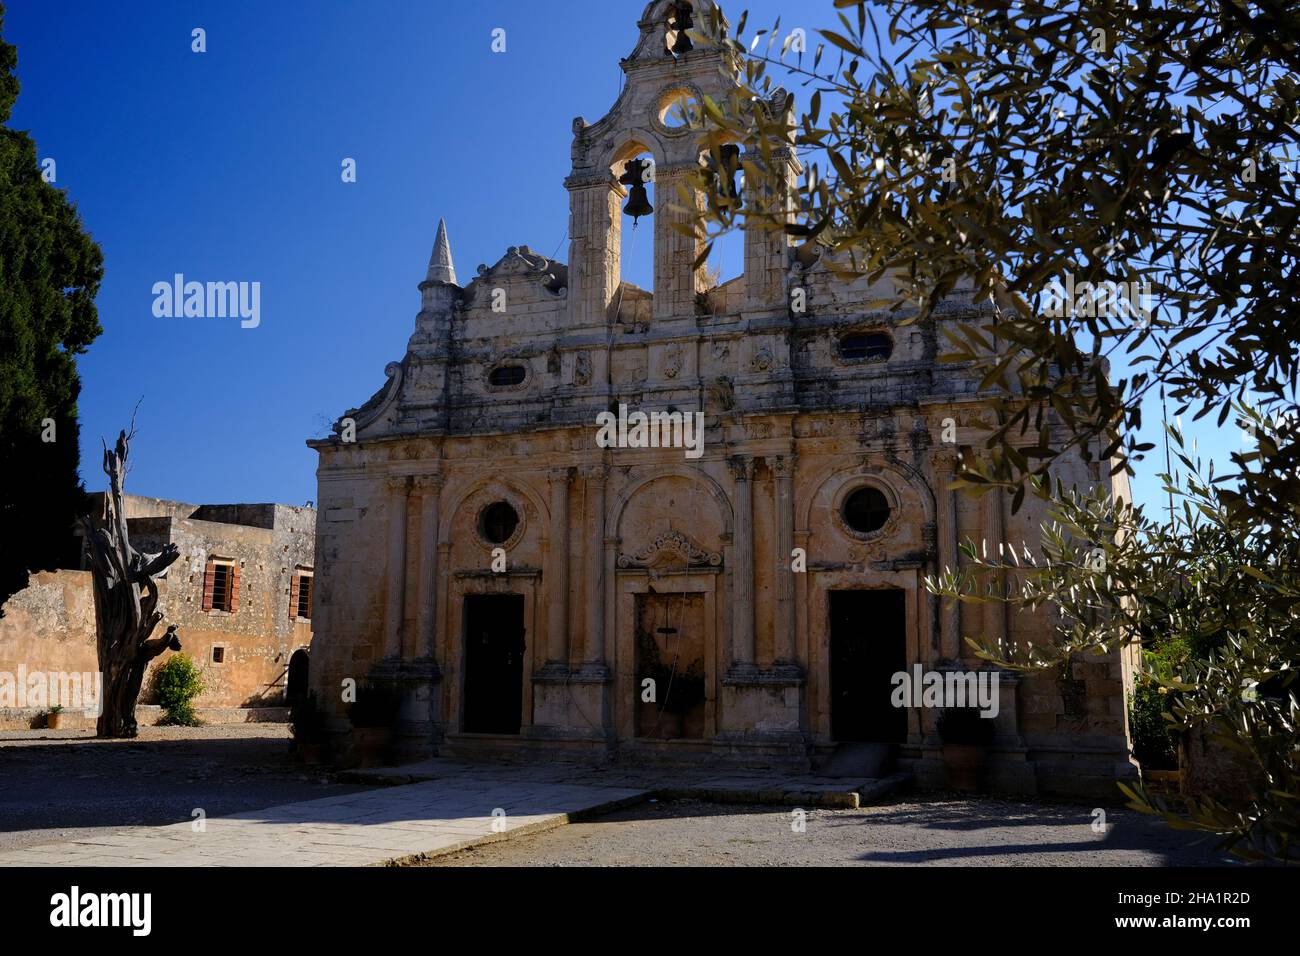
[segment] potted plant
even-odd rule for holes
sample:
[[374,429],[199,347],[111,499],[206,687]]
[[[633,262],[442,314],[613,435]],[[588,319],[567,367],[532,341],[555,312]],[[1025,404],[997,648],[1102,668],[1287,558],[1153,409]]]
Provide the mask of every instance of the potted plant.
[[362,767],[378,766],[382,764],[392,739],[393,729],[400,701],[391,688],[385,685],[367,683],[358,688],[357,699],[349,707],[348,716],[353,728],[352,737],[356,755]]
[[64,724],[64,716],[62,706],[51,706],[47,715],[46,722],[47,728],[52,730],[61,729]]
[[943,744],[943,754],[951,788],[963,792],[973,792],[979,790],[979,778],[994,731],[994,719],[982,717],[978,709],[966,707],[945,709],[938,718],[937,730]]
[[313,765],[321,763],[325,737],[324,716],[319,707],[315,692],[311,692],[307,697],[297,699],[291,706],[290,717],[293,737],[290,746],[290,751],[303,763]]

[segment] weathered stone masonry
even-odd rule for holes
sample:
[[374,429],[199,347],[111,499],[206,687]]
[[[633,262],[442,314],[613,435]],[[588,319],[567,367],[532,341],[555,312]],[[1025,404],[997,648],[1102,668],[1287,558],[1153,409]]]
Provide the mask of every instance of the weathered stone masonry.
[[[942,323],[974,313],[969,297],[953,296],[932,320],[903,325],[909,313],[875,311],[866,304],[894,295],[890,284],[839,280],[816,250],[795,250],[784,236],[754,228],[745,234],[745,274],[712,289],[693,264],[698,243],[673,231],[666,197],[654,215],[654,290],[640,290],[620,278],[624,162],[652,155],[661,198],[701,159],[691,132],[664,124],[666,109],[683,96],[723,98],[728,84],[714,48],[669,53],[670,3],[647,6],[619,100],[598,123],[574,122],[569,261],[565,265],[518,246],[458,286],[445,227],[439,226],[412,337],[379,393],[340,420],[335,437],[308,442],[320,453],[316,619],[312,681],[340,733],[348,729],[338,689],[345,678],[391,680],[405,695],[399,732],[408,749],[449,752],[560,752],[602,758],[714,759],[802,766],[846,737],[834,720],[832,594],[868,591],[897,596],[898,627],[866,618],[836,639],[896,642],[900,662],[929,669],[980,668],[962,639],[982,634],[1037,641],[1048,638],[1047,617],[960,608],[928,595],[922,577],[957,562],[960,539],[1035,543],[1042,512],[1032,501],[1013,517],[1001,496],[970,497],[949,489],[959,447],[983,441],[973,419],[991,412],[972,369],[937,362]],[[1124,702],[1128,666],[1118,656],[1076,666],[1069,680],[1004,676],[989,784],[1002,789],[1112,793],[1115,775],[1130,775]],[[596,415],[621,403],[647,411],[705,412],[705,454],[688,462],[681,449],[596,447]],[[679,714],[644,710],[640,695],[653,650],[661,657],[699,665],[703,701]],[[898,753],[923,783],[943,780],[933,712],[909,709]],[[785,196],[802,169],[795,155],[777,147],[774,195]],[[1074,459],[1057,472],[1068,485],[1105,483],[1102,473]],[[852,518],[866,488],[884,524],[864,532]],[[795,547],[807,554],[806,573],[790,568]],[[939,440],[947,419],[956,426],[956,443]],[[807,298],[805,313],[789,307],[795,289]],[[490,567],[497,547],[508,557],[504,572]],[[838,690],[853,692],[851,671],[841,670]]]
[[[160,578],[160,605],[166,616],[158,630],[176,623],[184,652],[192,657],[202,670],[206,688],[196,703],[203,708],[252,708],[283,705],[290,662],[297,653],[302,668],[312,640],[311,597],[304,594],[302,614],[296,601],[303,579],[313,575],[315,515],[313,509],[273,504],[198,505],[131,495],[125,496],[126,518],[134,547],[155,554],[167,543],[176,543],[183,556]],[[93,588],[89,571],[69,569],[35,574],[29,586],[11,598],[0,621],[0,672],[16,673],[20,664],[30,672],[98,672]],[[204,581],[213,562],[226,563],[232,574],[232,610],[212,606],[210,581]],[[28,707],[20,712],[0,712],[0,724],[26,728],[38,714]],[[208,714],[205,719],[238,719],[239,714]],[[167,651],[151,664],[151,672],[172,656]],[[149,703],[150,677],[146,677],[141,701]],[[91,495],[94,508],[102,510],[102,495]]]

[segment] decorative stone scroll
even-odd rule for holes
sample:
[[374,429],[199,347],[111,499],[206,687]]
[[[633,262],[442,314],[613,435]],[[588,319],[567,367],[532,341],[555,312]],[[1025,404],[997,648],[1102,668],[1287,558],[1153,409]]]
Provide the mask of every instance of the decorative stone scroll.
[[618,568],[648,568],[673,559],[680,560],[689,566],[706,567],[719,567],[722,562],[721,552],[707,552],[687,536],[677,531],[668,531],[659,535],[645,548],[632,555],[620,554],[617,560]]

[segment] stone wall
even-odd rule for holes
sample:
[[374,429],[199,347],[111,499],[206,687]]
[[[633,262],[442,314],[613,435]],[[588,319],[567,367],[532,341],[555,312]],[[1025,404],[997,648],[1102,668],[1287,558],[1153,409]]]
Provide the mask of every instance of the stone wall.
[[[125,502],[132,542],[139,551],[155,552],[171,541],[179,547],[182,557],[167,570],[158,585],[164,624],[178,624],[182,650],[198,663],[207,686],[196,702],[200,708],[247,708],[281,704],[289,658],[298,649],[310,648],[312,621],[291,616],[289,602],[293,572],[314,567],[315,510],[278,505],[193,505],[129,495]],[[0,619],[0,672],[17,674],[20,666],[28,672],[97,672],[93,587],[90,571],[62,570],[33,574],[29,587],[10,598]],[[233,560],[241,568],[241,599],[235,612],[202,609],[203,571],[210,555]],[[4,717],[6,724],[26,726],[45,709],[29,707]],[[170,650],[153,661],[142,690],[141,702],[151,702],[152,673],[171,656]],[[213,662],[213,648],[223,648],[223,661]],[[195,520],[190,514],[203,514],[214,520]]]

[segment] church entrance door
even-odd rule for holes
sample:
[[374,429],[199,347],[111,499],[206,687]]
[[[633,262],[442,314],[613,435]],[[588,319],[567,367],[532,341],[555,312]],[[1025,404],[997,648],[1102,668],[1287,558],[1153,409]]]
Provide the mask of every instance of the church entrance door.
[[893,674],[906,670],[906,637],[905,592],[898,588],[871,590],[839,590],[830,592],[830,636],[831,732],[834,740],[897,743],[905,741],[907,733],[907,710],[892,706]]
[[519,734],[521,727],[523,695],[523,662],[525,645],[524,596],[516,594],[466,595],[464,611],[465,628],[464,733]]

